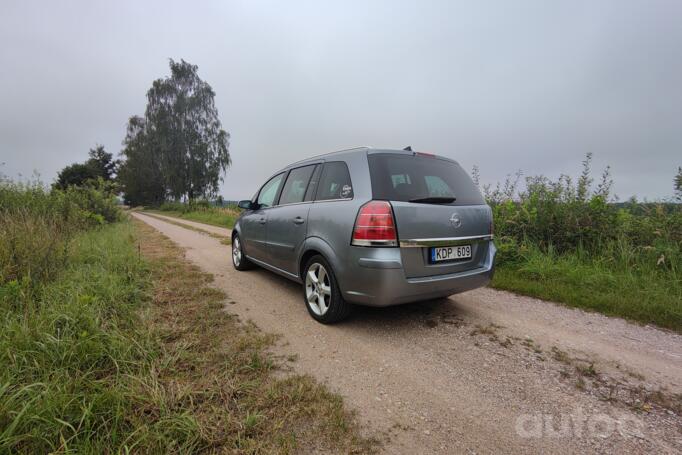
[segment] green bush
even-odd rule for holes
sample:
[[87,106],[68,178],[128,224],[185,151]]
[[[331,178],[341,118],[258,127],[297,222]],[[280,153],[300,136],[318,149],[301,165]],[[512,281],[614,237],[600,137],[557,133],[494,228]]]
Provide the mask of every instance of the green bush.
[[120,219],[121,215],[114,197],[94,188],[69,188],[65,191],[57,190],[48,191],[38,182],[21,184],[2,180],[0,184],[0,285],[12,281],[24,282],[28,284],[49,280],[63,265],[70,239],[77,233],[87,229]]
[[[573,252],[580,249],[592,256],[601,257],[608,255],[610,260],[617,261],[624,259],[618,255],[627,250],[636,252],[635,262],[655,263],[680,270],[680,246],[682,242],[682,211],[679,206],[666,204],[639,204],[634,201],[624,204],[612,204],[610,190],[612,183],[608,168],[602,175],[600,182],[595,189],[591,189],[590,158],[589,154],[584,163],[583,172],[575,184],[570,176],[562,175],[555,182],[543,176],[532,176],[525,179],[525,189],[518,190],[520,173],[493,189],[485,187],[486,199],[492,208],[495,225],[495,232],[502,249],[502,260],[509,255],[503,250],[511,245],[533,245],[546,252],[550,247],[559,254]],[[633,266],[633,257],[627,263]]]
[[65,196],[67,200],[72,202],[80,208],[85,219],[89,219],[95,224],[102,224],[105,222],[115,222],[121,220],[121,213],[116,200],[113,196],[95,188],[87,187],[75,187],[71,186],[65,192]]

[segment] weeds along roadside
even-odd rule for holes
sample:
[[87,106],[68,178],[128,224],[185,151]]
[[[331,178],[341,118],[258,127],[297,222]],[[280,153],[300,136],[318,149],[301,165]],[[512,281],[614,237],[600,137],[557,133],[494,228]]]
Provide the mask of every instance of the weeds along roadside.
[[0,185],[0,366],[0,452],[40,453],[69,451],[102,452],[132,432],[134,421],[127,411],[133,408],[132,379],[145,377],[154,353],[152,340],[138,326],[136,313],[142,300],[146,277],[145,268],[131,244],[132,232],[128,224],[119,222],[121,215],[112,196],[95,188],[70,188],[64,191],[48,190],[38,182],[19,184],[2,180]]
[[21,184],[0,179],[0,285],[11,284],[22,287],[24,293],[29,292],[33,286],[49,280],[65,265],[70,242],[76,235],[89,229],[119,220],[122,215],[113,196],[94,188],[70,188],[64,191],[55,190],[50,191],[37,181]]
[[[493,211],[496,241],[498,247],[497,270],[493,283],[495,287],[644,323],[651,323],[680,332],[682,328],[682,206],[671,202],[641,203],[634,199],[621,203],[615,202],[611,190],[613,184],[608,167],[594,185],[591,173],[591,155],[586,156],[581,175],[576,179],[564,174],[554,181],[542,175],[526,177],[522,187],[520,172],[496,187],[484,186],[483,191]],[[479,179],[475,169],[473,178]]]

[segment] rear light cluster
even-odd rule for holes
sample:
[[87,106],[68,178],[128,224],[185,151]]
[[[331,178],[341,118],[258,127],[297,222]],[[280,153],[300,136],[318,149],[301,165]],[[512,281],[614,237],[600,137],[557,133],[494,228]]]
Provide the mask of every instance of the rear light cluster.
[[351,244],[357,246],[398,246],[396,227],[391,204],[387,201],[376,200],[368,202],[361,207],[356,218]]

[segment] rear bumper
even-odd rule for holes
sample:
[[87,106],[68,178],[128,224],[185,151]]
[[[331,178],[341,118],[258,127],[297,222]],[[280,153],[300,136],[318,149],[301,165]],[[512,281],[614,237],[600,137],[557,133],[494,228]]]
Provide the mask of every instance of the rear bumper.
[[485,286],[490,282],[494,273],[494,261],[496,249],[491,241],[486,259],[480,267],[456,273],[415,278],[406,278],[399,255],[393,256],[388,252],[380,257],[360,257],[356,259],[341,281],[342,291],[345,299],[350,302],[364,305],[382,307],[448,296]]

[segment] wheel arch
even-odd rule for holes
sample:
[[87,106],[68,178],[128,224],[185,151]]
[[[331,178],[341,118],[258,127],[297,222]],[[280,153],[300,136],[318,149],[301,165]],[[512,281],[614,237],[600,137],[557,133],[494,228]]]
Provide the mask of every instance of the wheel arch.
[[240,239],[241,247],[243,255],[244,254],[246,254],[247,250],[247,246],[245,241],[242,235],[240,228],[239,228],[236,223],[235,225],[231,231],[230,236],[230,245],[233,245],[234,243],[235,236],[239,235]]
[[237,235],[241,235],[240,229],[238,225],[236,224],[235,224],[231,231],[231,233],[230,235],[232,240]]
[[332,259],[336,257],[332,248],[326,241],[318,237],[311,237],[306,240],[299,259],[298,277],[303,280],[304,269],[307,262],[311,257],[319,254],[330,264],[335,273],[338,269],[338,264]]
[[302,281],[304,281],[304,268],[306,264],[313,256],[317,255],[321,255],[324,257],[320,252],[314,249],[307,249],[302,255],[299,262],[298,274]]

